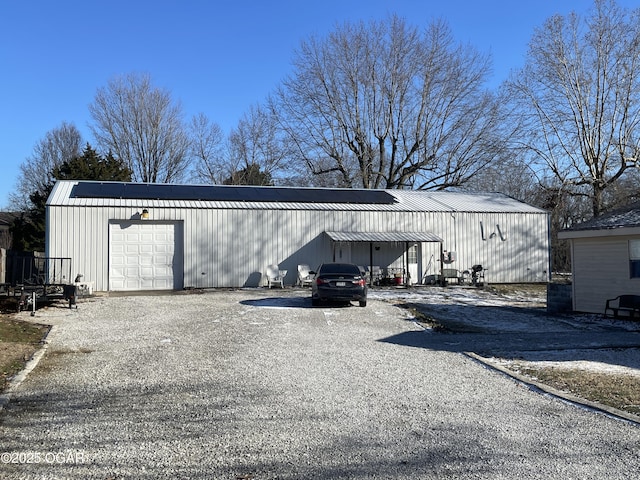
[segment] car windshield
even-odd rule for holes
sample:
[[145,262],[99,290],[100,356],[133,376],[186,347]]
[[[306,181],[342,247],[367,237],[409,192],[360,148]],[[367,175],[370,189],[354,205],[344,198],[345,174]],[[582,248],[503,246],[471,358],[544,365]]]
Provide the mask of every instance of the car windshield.
[[350,264],[324,264],[321,268],[319,274],[339,274],[360,275],[360,271],[358,267],[354,265]]

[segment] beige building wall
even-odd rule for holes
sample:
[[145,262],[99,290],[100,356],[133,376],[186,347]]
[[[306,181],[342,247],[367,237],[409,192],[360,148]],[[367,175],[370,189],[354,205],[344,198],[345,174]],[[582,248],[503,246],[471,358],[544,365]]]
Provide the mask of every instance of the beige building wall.
[[640,235],[616,235],[579,238],[572,238],[573,289],[573,303],[575,311],[604,314],[606,300],[622,294],[640,294],[640,278],[630,278],[629,263],[629,239],[640,239]]

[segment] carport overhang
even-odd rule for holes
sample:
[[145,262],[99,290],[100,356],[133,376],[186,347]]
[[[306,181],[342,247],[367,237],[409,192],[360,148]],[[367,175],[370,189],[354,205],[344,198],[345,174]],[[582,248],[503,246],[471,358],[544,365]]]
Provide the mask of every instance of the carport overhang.
[[[343,231],[325,231],[328,237],[334,242],[363,243],[369,243],[369,269],[372,270],[373,266],[373,243],[399,243],[404,245],[403,264],[406,260],[406,265],[408,265],[408,259],[409,243],[415,243],[432,242],[440,244],[440,252],[441,258],[443,253],[442,247],[443,239],[436,235],[430,232],[406,232],[402,231],[394,232],[365,232]],[[405,283],[409,282],[405,274]],[[370,281],[371,285],[373,281],[371,277]]]

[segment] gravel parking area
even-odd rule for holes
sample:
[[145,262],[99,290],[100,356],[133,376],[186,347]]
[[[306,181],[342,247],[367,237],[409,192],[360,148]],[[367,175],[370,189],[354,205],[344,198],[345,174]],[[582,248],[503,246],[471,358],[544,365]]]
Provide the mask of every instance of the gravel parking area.
[[311,308],[307,292],[256,289],[159,296],[100,297],[79,303],[79,309],[51,308],[39,311],[34,320],[55,325],[47,351],[35,370],[12,392],[11,400],[0,414],[0,478],[13,479],[337,479],[531,479],[536,478],[628,479],[640,472],[640,426],[594,412],[532,390],[429,337],[435,333],[422,330],[406,312],[381,297],[371,296],[367,307]]

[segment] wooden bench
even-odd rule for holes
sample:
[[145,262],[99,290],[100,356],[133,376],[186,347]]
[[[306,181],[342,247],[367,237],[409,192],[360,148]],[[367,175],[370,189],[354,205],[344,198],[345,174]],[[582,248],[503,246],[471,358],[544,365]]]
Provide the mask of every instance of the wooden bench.
[[606,300],[605,317],[610,309],[613,313],[614,318],[619,318],[619,312],[626,312],[630,318],[640,317],[640,295],[633,295],[625,294],[614,298]]

